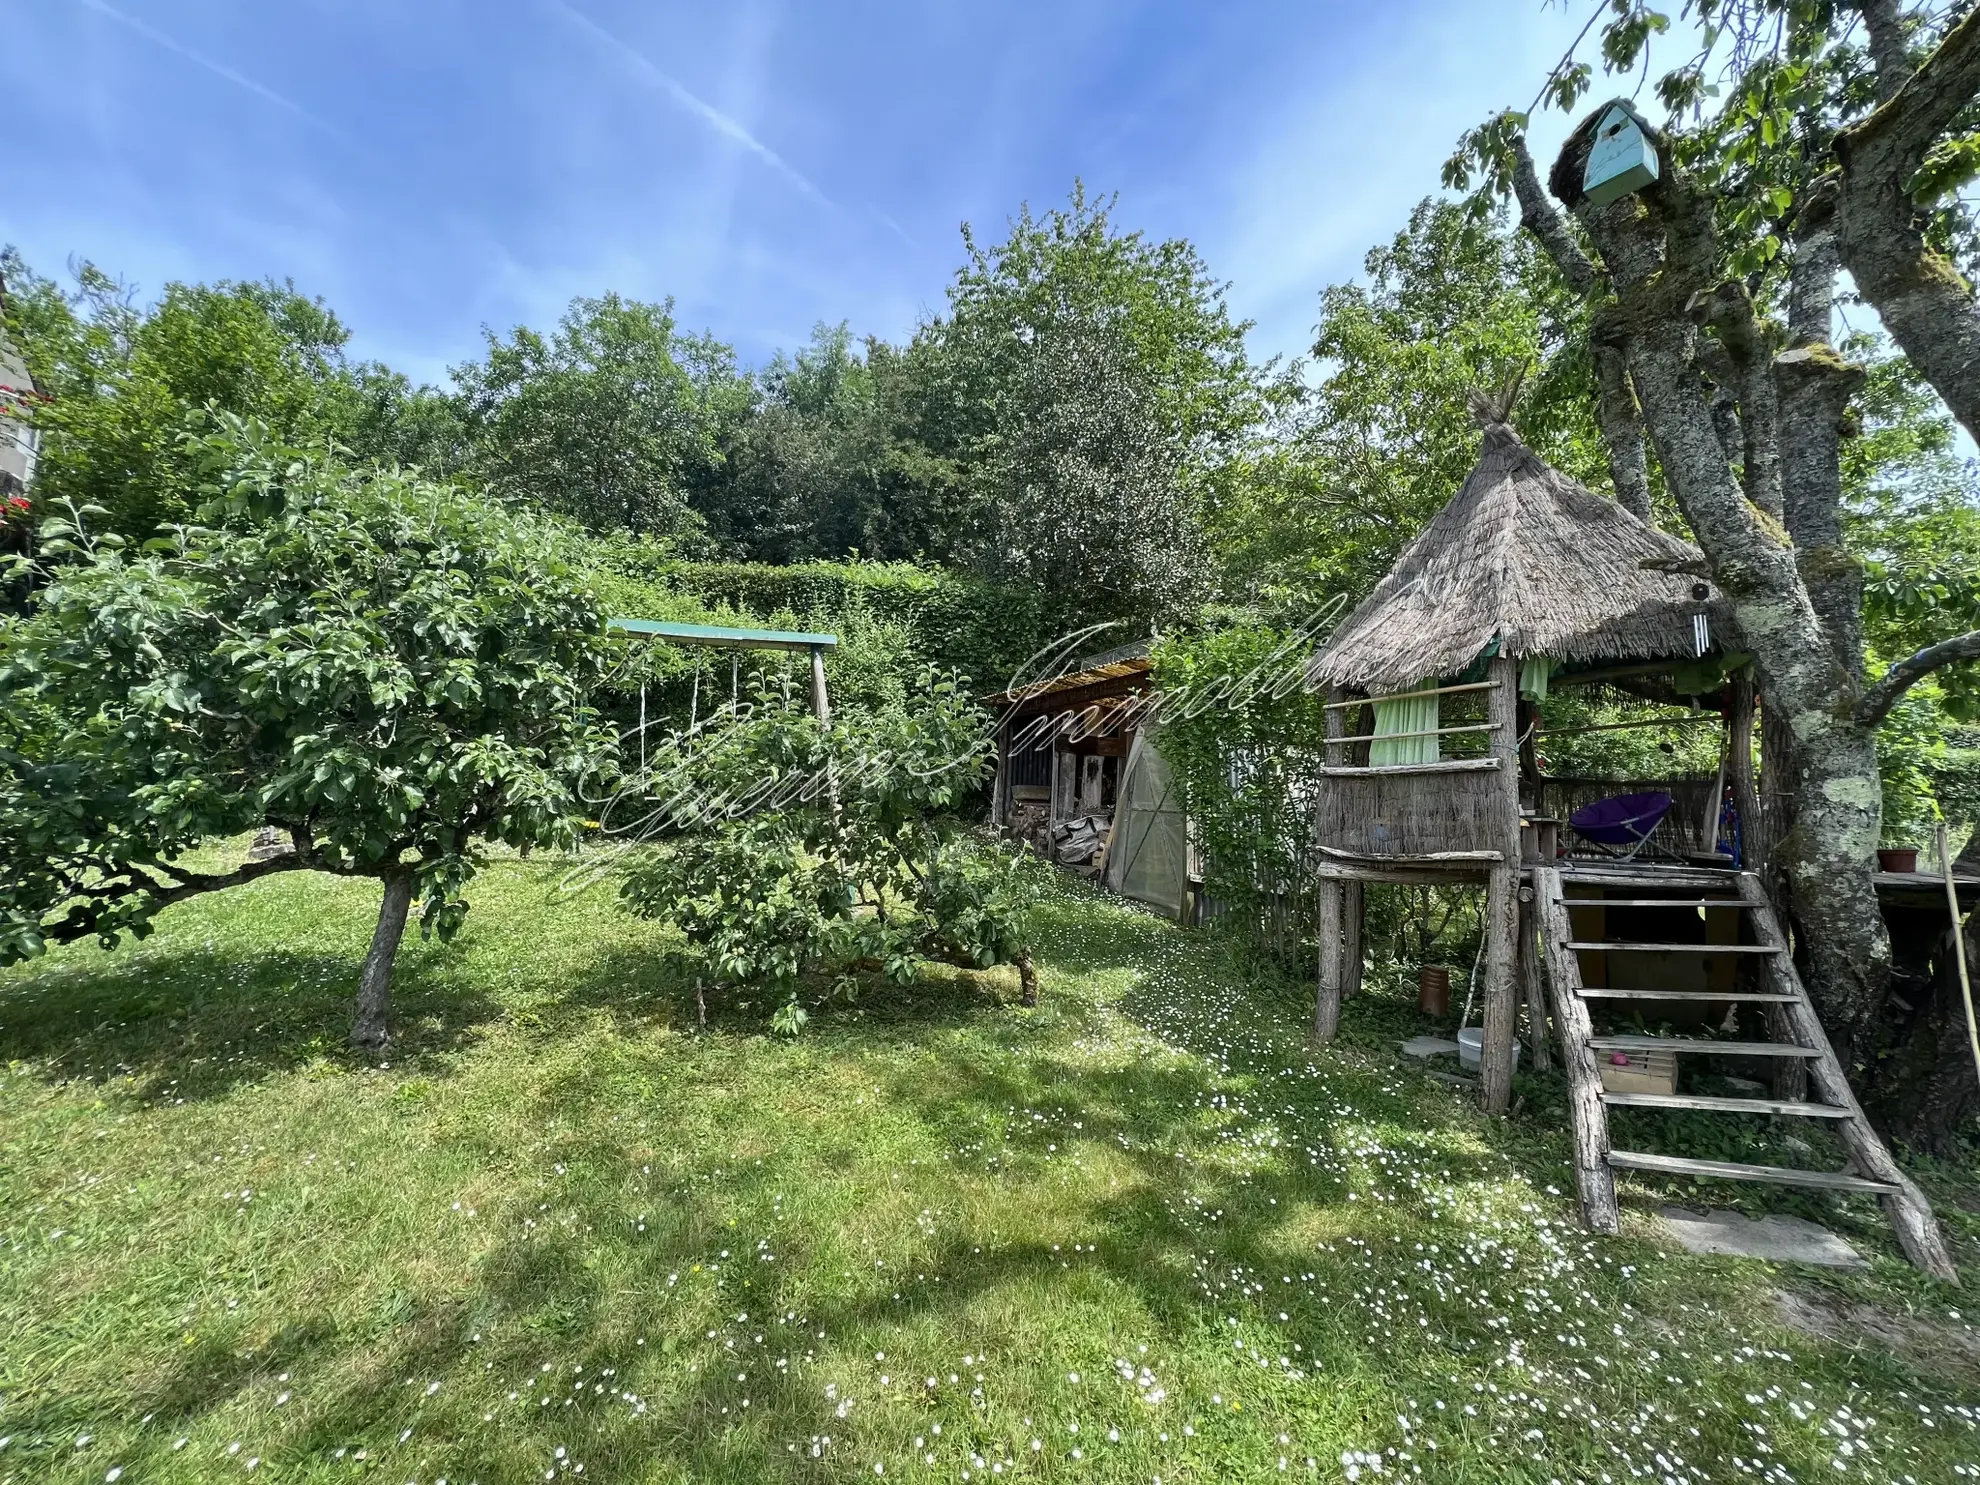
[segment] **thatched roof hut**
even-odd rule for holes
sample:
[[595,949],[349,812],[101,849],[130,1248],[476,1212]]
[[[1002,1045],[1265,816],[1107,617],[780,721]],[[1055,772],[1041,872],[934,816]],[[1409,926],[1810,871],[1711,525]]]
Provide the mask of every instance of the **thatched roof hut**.
[[1345,620],[1308,664],[1309,682],[1380,694],[1467,670],[1496,638],[1499,654],[1514,658],[1547,656],[1563,662],[1681,660],[1696,655],[1695,616],[1703,611],[1720,648],[1732,635],[1730,607],[1702,577],[1703,557],[1695,547],[1646,525],[1621,506],[1565,477],[1522,443],[1510,425],[1487,410],[1481,457],[1459,492],[1408,546],[1368,599]]

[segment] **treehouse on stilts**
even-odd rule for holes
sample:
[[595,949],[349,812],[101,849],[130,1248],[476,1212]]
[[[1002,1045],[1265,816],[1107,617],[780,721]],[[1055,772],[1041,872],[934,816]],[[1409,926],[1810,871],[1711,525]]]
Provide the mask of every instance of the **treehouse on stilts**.
[[[1877,1196],[1912,1261],[1943,1278],[1953,1272],[1930,1209],[1862,1114],[1809,1002],[1750,855],[1758,818],[1752,766],[1754,685],[1727,605],[1706,579],[1700,552],[1560,474],[1518,440],[1501,402],[1474,396],[1484,451],[1459,492],[1404,551],[1382,582],[1309,662],[1308,682],[1330,692],[1315,824],[1320,966],[1313,1034],[1323,1042],[1335,1035],[1342,997],[1359,983],[1362,895],[1366,884],[1482,884],[1485,894],[1480,1101],[1493,1114],[1508,1107],[1522,1009],[1535,1067],[1548,1066],[1550,1015],[1567,1074],[1580,1206],[1591,1230],[1617,1231],[1616,1169],[1775,1183]],[[1625,726],[1714,726],[1723,741],[1715,779],[1558,779],[1542,771],[1548,695],[1595,684],[1663,707]],[[1846,1170],[1810,1170],[1703,1160],[1612,1146],[1608,1112],[1618,1107],[1801,1118],[1831,1127],[1849,1156]],[[1680,1065],[1692,1083],[1768,1096],[1680,1091]]]

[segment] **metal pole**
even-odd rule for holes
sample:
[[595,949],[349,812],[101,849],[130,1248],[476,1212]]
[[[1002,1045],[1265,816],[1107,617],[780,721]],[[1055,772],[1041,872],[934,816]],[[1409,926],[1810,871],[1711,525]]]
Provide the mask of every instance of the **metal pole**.
[[646,682],[642,679],[639,692],[639,742],[640,766],[643,775],[646,768]]

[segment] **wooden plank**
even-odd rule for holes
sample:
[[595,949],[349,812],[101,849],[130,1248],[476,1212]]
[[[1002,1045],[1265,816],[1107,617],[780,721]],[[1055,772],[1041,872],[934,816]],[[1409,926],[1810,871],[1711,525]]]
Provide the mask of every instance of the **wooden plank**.
[[1378,883],[1415,886],[1476,883],[1485,879],[1491,864],[1483,861],[1458,861],[1413,867],[1406,864],[1394,867],[1377,865],[1366,857],[1343,862],[1315,861],[1310,870],[1316,879],[1344,882]]
[[1578,861],[1568,857],[1556,865],[1564,881],[1575,885],[1610,886],[1627,888],[1683,890],[1689,888],[1729,890],[1735,886],[1733,872],[1689,867],[1649,865],[1633,868],[1619,861]]
[[1742,872],[1737,881],[1742,896],[1752,907],[1755,938],[1781,951],[1760,962],[1762,975],[1771,988],[1795,998],[1779,1010],[1793,1034],[1820,1051],[1807,1067],[1821,1101],[1850,1110],[1852,1117],[1837,1124],[1838,1133],[1856,1166],[1890,1188],[1881,1203],[1906,1257],[1924,1272],[1949,1283],[1957,1283],[1957,1273],[1928,1202],[1916,1184],[1901,1170],[1861,1109],[1812,1007],[1807,1001],[1787,950],[1787,939],[1754,873]]
[[1385,865],[1393,864],[1414,863],[1437,866],[1455,862],[1495,864],[1505,859],[1498,850],[1462,850],[1381,856],[1352,852],[1320,844],[1315,848],[1325,856],[1345,861],[1362,862],[1379,862]]
[[1718,1002],[1777,1003],[1789,1001],[1795,998],[1772,992],[1699,990],[1681,990],[1586,987],[1580,993],[1588,999],[1632,999],[1705,1003]]
[[1613,1107],[1633,1107],[1790,1116],[1829,1119],[1845,1119],[1851,1117],[1849,1109],[1805,1101],[1629,1092],[1604,1092],[1603,1103]]
[[[1476,758],[1457,759],[1418,764],[1324,766],[1319,770],[1321,777],[1339,777],[1396,776],[1495,770],[1500,767],[1500,761],[1495,755]],[[1369,738],[1370,744],[1381,739]]]
[[1555,737],[1621,730],[1636,730],[1660,726],[1693,725],[1708,721],[1716,724],[1722,720],[1720,714],[1712,712],[1635,720],[1606,724],[1598,724],[1560,728],[1538,728],[1538,735]]
[[1700,908],[1749,911],[1750,905],[1737,898],[1685,898],[1681,899],[1659,898],[1565,898],[1568,908],[1587,907],[1611,907]]
[[1608,1162],[1615,1167],[1667,1174],[1703,1176],[1720,1179],[1743,1180],[1839,1191],[1884,1195],[1897,1190],[1891,1183],[1871,1180],[1841,1172],[1806,1171],[1782,1167],[1704,1160],[1650,1153],[1612,1150]]
[[1325,705],[1326,710],[1344,709],[1372,704],[1375,700],[1390,701],[1437,695],[1454,694],[1489,689],[1495,682],[1488,681],[1477,683],[1471,683],[1377,696],[1330,702]]
[[1606,1160],[1609,1150],[1606,1111],[1600,1100],[1600,1074],[1588,1043],[1592,1029],[1586,1006],[1581,1002],[1579,959],[1565,947],[1571,934],[1557,870],[1535,866],[1532,875],[1547,972],[1547,985],[1561,1039],[1564,1065],[1568,1080],[1570,1122],[1577,1187],[1584,1224],[1592,1231],[1615,1234],[1620,1228],[1613,1173]]
[[1481,723],[1390,733],[1375,733],[1355,739],[1376,743],[1393,740],[1491,731],[1501,725],[1495,722]]
[[1578,941],[1570,943],[1567,947],[1574,949],[1645,952],[1684,952],[1716,956],[1730,954],[1776,955],[1782,951],[1770,945],[1731,944],[1727,945],[1667,943],[1603,940],[1599,941]]
[[1770,1056],[1816,1059],[1823,1055],[1816,1049],[1772,1042],[1752,1042],[1615,1033],[1592,1036],[1588,1044],[1594,1051],[1646,1051],[1657,1050],[1726,1056]]

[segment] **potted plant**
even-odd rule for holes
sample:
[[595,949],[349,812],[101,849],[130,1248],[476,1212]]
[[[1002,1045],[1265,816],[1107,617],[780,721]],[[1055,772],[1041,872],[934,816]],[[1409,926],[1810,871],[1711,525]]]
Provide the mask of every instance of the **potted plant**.
[[1919,848],[1914,845],[1893,844],[1881,845],[1877,850],[1878,870],[1890,873],[1915,873],[1918,869]]

